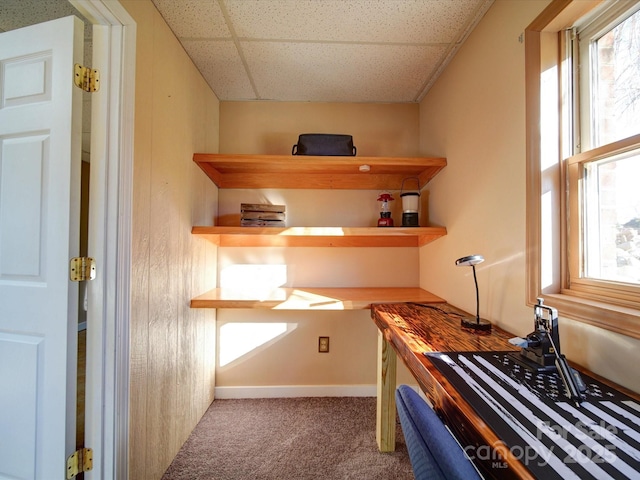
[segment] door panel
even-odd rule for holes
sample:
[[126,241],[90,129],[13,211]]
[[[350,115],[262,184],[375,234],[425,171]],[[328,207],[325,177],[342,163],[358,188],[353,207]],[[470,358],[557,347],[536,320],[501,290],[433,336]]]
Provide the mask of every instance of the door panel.
[[34,335],[15,335],[0,332],[0,384],[10,386],[3,389],[3,393],[0,397],[0,411],[10,413],[10,422],[21,427],[12,431],[6,430],[3,421],[2,430],[3,439],[0,454],[0,478],[9,473],[13,478],[27,479],[35,477],[35,468],[33,454],[37,448],[36,435],[36,427],[38,396],[39,364],[42,358],[42,338]]
[[19,56],[3,61],[3,74],[2,107],[18,106],[51,100],[51,54],[47,52],[42,52],[34,55]]
[[78,286],[68,280],[69,259],[78,254],[82,92],[73,85],[73,64],[81,63],[83,23],[74,16],[0,34],[0,392],[0,478],[37,479],[65,478],[66,457],[75,450],[75,389]]
[[[48,133],[11,138],[2,138],[0,173],[0,219],[1,223],[0,238],[0,280],[9,281],[39,282],[45,280],[45,273],[42,269],[43,244],[46,244],[46,229],[42,229],[44,220],[42,213],[43,199],[46,195],[40,188],[47,183],[44,178],[47,161],[44,153],[48,151]],[[12,214],[20,211],[19,215]]]

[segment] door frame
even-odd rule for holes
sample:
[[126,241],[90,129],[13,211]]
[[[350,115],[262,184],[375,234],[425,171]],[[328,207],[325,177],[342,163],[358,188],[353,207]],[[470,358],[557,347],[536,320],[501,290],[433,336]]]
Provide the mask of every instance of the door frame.
[[88,285],[87,340],[87,367],[85,437],[85,446],[94,449],[93,470],[85,473],[87,479],[117,478],[126,479],[128,474],[129,406],[129,346],[133,163],[136,23],[118,0],[67,0],[93,24],[93,62],[101,66],[101,88],[108,90],[92,106],[91,150],[92,160],[90,187],[89,255],[96,259],[98,271],[96,278]]

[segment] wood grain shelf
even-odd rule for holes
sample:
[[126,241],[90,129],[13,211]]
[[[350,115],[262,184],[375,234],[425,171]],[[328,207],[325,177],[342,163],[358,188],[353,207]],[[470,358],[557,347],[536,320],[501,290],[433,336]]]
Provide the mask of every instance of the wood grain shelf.
[[[195,153],[193,159],[219,188],[235,188],[256,189],[269,188],[302,189],[401,190],[403,179],[417,176],[422,187],[447,165],[445,158],[428,158],[316,156],[210,154]],[[192,233],[224,247],[421,247],[447,234],[445,227],[232,227],[193,226]],[[338,310],[369,309],[373,305],[383,303],[445,303],[442,299],[418,287],[366,288],[265,288],[256,289],[231,289],[217,288],[191,299],[191,308],[252,308],[299,310]]]
[[[195,153],[193,159],[214,183],[220,188],[249,188],[326,189],[350,189],[401,190],[402,180],[408,177],[418,177],[422,188],[447,164],[446,158],[418,157],[372,157],[326,156],[261,155],[221,154]],[[368,165],[369,171],[360,171],[361,165]]]
[[216,288],[192,299],[190,304],[191,308],[236,308],[298,310],[342,310],[369,309],[374,304],[411,302],[422,303],[445,303],[443,299],[423,289],[410,287],[378,288],[300,288],[291,288],[259,289],[256,290]]
[[216,227],[194,226],[192,230],[192,234],[204,237],[218,246],[249,247],[274,246],[287,247],[417,247],[425,245],[447,234],[446,228],[442,227],[285,227]]

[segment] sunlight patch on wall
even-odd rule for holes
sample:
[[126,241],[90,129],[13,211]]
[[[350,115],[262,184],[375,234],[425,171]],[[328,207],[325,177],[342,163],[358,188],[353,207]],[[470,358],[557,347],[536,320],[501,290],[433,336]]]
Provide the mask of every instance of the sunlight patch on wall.
[[287,281],[287,265],[281,264],[237,264],[225,267],[220,273],[220,286],[223,288],[232,288],[258,290],[269,290],[283,286]]
[[292,235],[299,236],[304,235],[327,236],[345,236],[344,227],[290,227],[277,234],[283,236]]
[[541,115],[540,127],[541,131],[541,142],[540,146],[541,152],[541,171],[544,171],[557,165],[559,152],[558,147],[558,121],[557,100],[559,94],[557,84],[557,78],[558,72],[556,67],[545,70],[541,75],[540,93]]
[[345,309],[343,301],[329,296],[319,294],[312,292],[299,289],[294,289],[283,303],[273,309],[317,309],[340,310],[344,310]]
[[559,288],[560,273],[558,268],[560,211],[559,198],[554,192],[559,192],[559,173],[558,164],[560,155],[558,137],[559,122],[557,106],[559,100],[566,101],[568,99],[560,99],[560,92],[558,88],[558,70],[555,66],[545,70],[541,75],[541,120],[540,125],[541,143],[540,147],[541,189],[540,196],[541,234],[540,242],[541,260],[540,270],[542,292],[549,293]]
[[541,259],[541,288],[544,293],[554,285],[554,274],[553,267],[554,263],[553,246],[553,230],[554,211],[552,201],[552,192],[547,192],[542,195],[541,204],[541,227],[542,233],[540,241]]
[[228,323],[220,327],[219,336],[219,366],[223,367],[249,354],[254,353],[261,347],[265,347],[273,343],[279,338],[291,332],[296,328],[297,324],[277,323]]

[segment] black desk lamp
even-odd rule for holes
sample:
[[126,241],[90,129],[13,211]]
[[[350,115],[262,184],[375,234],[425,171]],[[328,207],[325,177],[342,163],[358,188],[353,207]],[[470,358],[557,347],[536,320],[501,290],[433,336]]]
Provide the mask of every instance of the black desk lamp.
[[458,266],[471,266],[473,270],[473,274],[476,292],[476,318],[461,318],[461,327],[481,333],[489,333],[491,330],[491,323],[487,320],[480,318],[479,309],[479,293],[475,267],[478,264],[484,262],[484,257],[480,255],[470,255],[457,259],[455,263]]

